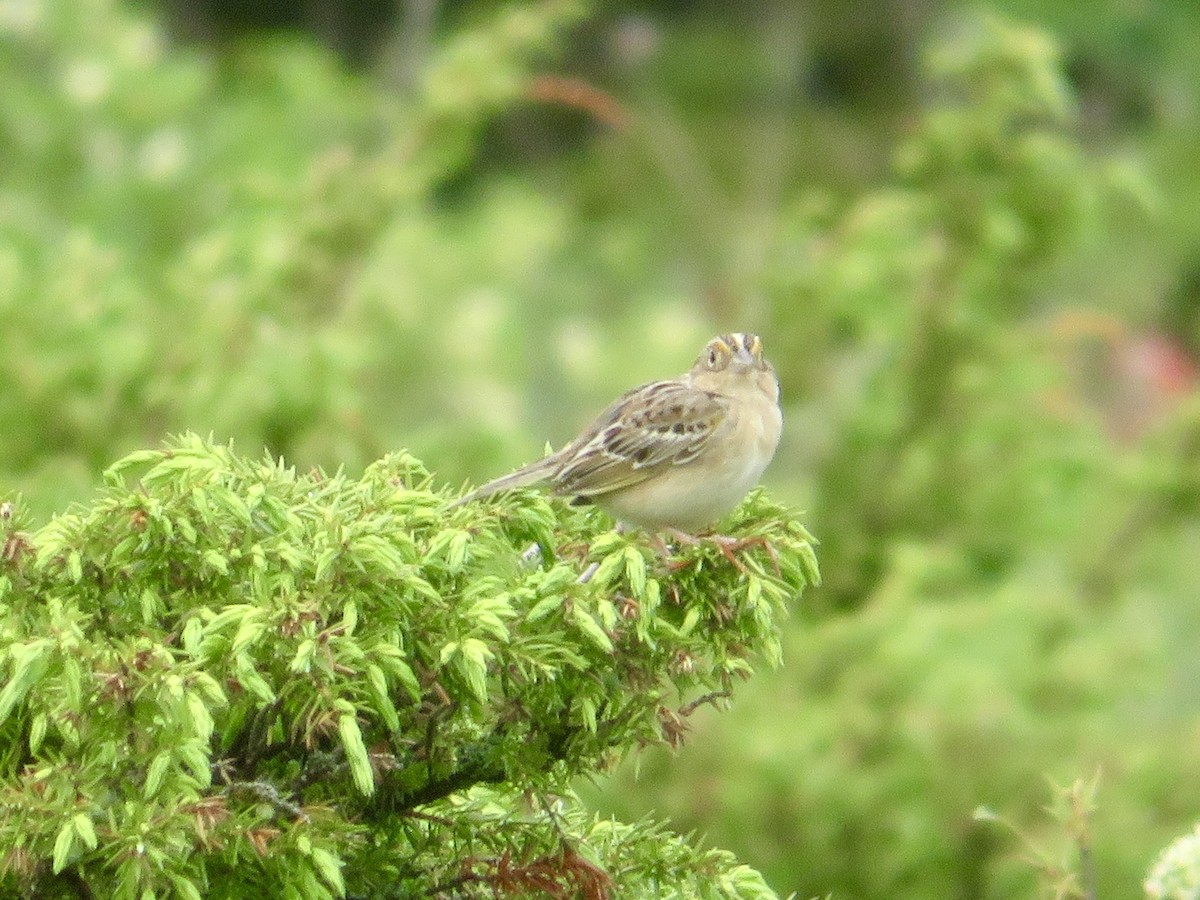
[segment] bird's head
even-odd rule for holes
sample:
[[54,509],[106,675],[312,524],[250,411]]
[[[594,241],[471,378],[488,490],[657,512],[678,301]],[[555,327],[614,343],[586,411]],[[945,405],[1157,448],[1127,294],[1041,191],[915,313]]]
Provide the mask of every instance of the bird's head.
[[753,384],[763,390],[777,392],[777,381],[774,368],[763,356],[762,340],[757,334],[734,332],[715,337],[708,342],[692,367],[690,375],[701,386],[727,384],[731,381]]
[[761,338],[755,334],[736,332],[717,336],[709,341],[693,366],[693,372],[715,372],[728,371],[738,374],[756,371],[768,371],[773,369],[763,356]]

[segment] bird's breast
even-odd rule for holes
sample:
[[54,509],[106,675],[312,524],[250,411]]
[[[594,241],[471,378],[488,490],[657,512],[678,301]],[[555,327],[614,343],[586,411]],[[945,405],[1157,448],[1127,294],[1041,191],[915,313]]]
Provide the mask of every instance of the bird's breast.
[[665,467],[644,482],[593,499],[618,519],[632,524],[655,529],[670,527],[692,532],[714,523],[733,509],[758,482],[774,454],[781,435],[782,416],[775,398],[756,388],[745,395],[733,398],[728,415],[695,459],[685,464]]

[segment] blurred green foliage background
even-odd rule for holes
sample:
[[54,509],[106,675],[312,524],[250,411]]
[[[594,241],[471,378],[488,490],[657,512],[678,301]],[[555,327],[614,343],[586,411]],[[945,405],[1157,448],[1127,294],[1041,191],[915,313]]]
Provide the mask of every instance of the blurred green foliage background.
[[[298,464],[359,469],[391,448],[408,447],[451,483],[484,480],[565,441],[619,390],[684,370],[707,336],[724,329],[759,330],[784,382],[786,435],[767,482],[819,536],[826,584],[794,612],[783,671],[758,680],[728,715],[697,714],[689,746],[673,757],[650,752],[591,791],[593,801],[628,818],[653,809],[733,850],[781,892],[841,897],[1007,898],[1070,884],[1073,830],[1045,813],[1052,787],[1101,774],[1088,834],[1100,896],[1135,896],[1156,852],[1200,817],[1200,606],[1196,605],[1200,464],[1200,8],[1191,2],[884,2],[440,2],[288,4],[5,0],[0,18],[0,494],[21,493],[42,518],[89,493],[107,462],[185,428],[235,440],[246,454],[264,446]],[[1030,866],[1009,831],[971,817],[979,804],[1003,814],[1058,865]]]

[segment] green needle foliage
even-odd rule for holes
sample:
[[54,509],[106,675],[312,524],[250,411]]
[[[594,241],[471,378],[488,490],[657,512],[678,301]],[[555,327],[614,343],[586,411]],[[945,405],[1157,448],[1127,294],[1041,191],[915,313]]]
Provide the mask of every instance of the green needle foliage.
[[626,825],[589,816],[569,792],[572,779],[596,774],[641,745],[682,743],[691,711],[727,699],[758,658],[776,666],[785,607],[818,578],[811,538],[787,511],[756,492],[729,521],[729,534],[754,539],[734,566],[711,544],[685,548],[666,560],[637,535],[615,533],[600,513],[568,509],[532,492],[452,509],[419,460],[400,452],[371,465],[360,479],[240,457],[229,448],[186,435],[163,450],[135,452],[109,468],[101,498],[29,532],[22,509],[6,503],[0,602],[0,893],[30,896],[177,897],[628,896],[769,897],[762,878],[724,853],[697,851],[652,823]]

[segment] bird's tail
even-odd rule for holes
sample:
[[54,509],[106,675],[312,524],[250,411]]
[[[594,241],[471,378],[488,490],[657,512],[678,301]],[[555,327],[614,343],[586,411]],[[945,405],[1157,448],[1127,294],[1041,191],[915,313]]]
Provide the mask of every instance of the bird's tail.
[[485,498],[497,493],[536,484],[548,480],[560,461],[557,454],[551,454],[543,459],[527,465],[511,473],[484,484],[451,504],[449,509],[468,503]]

